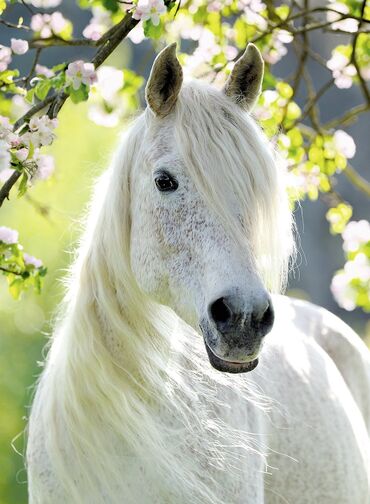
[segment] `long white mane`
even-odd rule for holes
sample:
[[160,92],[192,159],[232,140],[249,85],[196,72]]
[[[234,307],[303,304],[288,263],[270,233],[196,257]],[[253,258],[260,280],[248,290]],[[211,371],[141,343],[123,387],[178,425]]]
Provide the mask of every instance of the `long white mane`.
[[[68,282],[67,293],[56,326],[50,351],[34,404],[47,432],[46,446],[51,470],[71,503],[133,502],[127,474],[122,474],[122,467],[129,467],[133,456],[145,461],[145,486],[161,481],[163,496],[161,502],[221,503],[227,482],[223,481],[224,471],[238,471],[238,461],[254,452],[264,452],[257,438],[241,430],[224,398],[225,391],[235,395],[235,401],[248,401],[267,409],[268,403],[246,375],[226,375],[213,370],[207,361],[202,339],[168,308],[155,303],[138,288],[130,266],[130,174],[135,164],[146,162],[149,140],[156,127],[153,115],[148,109],[134,123],[123,139],[111,167],[97,182],[84,235]],[[279,290],[285,282],[289,256],[292,250],[292,223],[284,185],[285,173],[253,120],[221,93],[205,85],[191,83],[184,86],[172,115],[174,140],[186,168],[207,202],[214,207],[237,240],[248,240],[261,276],[271,290]],[[233,191],[243,206],[248,231],[241,229],[224,200],[226,191]]]

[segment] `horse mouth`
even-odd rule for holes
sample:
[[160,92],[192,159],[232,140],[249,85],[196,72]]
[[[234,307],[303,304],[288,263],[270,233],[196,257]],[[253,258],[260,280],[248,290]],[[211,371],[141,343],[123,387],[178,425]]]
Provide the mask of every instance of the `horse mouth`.
[[229,361],[222,359],[214,354],[204,338],[204,341],[210,363],[218,371],[237,374],[238,373],[244,373],[249,372],[253,370],[257,367],[258,363],[258,358],[247,362],[237,362]]

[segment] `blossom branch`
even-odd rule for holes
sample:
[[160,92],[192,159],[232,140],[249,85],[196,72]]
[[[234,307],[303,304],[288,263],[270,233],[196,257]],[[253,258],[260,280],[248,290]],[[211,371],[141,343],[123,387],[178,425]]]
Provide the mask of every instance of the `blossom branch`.
[[[103,43],[91,61],[97,69],[102,64],[119,44],[138,23],[139,21],[132,18],[132,13],[127,13],[125,17],[114,27],[107,32],[107,36],[103,39]],[[31,117],[44,108],[49,105],[47,115],[52,119],[56,118],[69,95],[63,91],[62,92],[52,95],[33,107],[14,124],[14,129],[17,129],[28,121]],[[13,173],[0,189],[0,208],[5,200],[9,198],[9,193],[21,175],[20,171],[14,171]]]

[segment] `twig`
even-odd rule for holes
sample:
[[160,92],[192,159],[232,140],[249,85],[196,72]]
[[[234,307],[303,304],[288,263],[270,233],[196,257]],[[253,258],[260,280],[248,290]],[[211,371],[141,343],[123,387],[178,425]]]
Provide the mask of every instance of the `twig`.
[[316,93],[312,95],[311,99],[307,102],[305,107],[302,113],[302,115],[299,119],[299,121],[301,121],[310,114],[310,113],[312,109],[317,103],[324,93],[331,88],[334,82],[334,78],[331,78],[328,82],[323,85]]
[[2,24],[10,28],[19,29],[23,29],[29,31],[32,29],[28,26],[22,24],[22,25],[17,24],[9,22],[3,19],[0,19],[0,24]]
[[333,119],[324,124],[323,127],[324,129],[329,130],[339,125],[344,126],[350,124],[359,117],[358,115],[369,110],[370,110],[370,104],[365,103],[357,106],[346,112],[341,116]]
[[347,164],[347,166],[342,172],[354,186],[369,197],[370,197],[370,182],[369,182],[362,177],[351,165]]
[[36,51],[34,60],[32,64],[31,68],[28,74],[24,80],[24,87],[27,87],[32,77],[39,60],[41,53],[42,49],[40,48],[39,47]]
[[0,271],[4,271],[2,272],[13,274],[18,276],[22,276],[22,273],[10,270],[6,269],[8,268],[0,267]]
[[32,7],[28,4],[23,0],[21,0],[21,2],[26,9],[33,15],[35,14],[35,11],[31,8]]

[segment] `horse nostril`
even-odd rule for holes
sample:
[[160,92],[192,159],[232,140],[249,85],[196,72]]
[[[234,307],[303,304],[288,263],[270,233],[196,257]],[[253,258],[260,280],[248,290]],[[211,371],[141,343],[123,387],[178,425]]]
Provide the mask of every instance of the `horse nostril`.
[[270,302],[264,313],[260,322],[260,327],[263,334],[266,335],[271,329],[273,325],[274,321],[274,311],[271,302]]
[[224,298],[220,298],[212,303],[210,307],[210,313],[213,320],[216,324],[223,324],[228,322],[232,317],[232,313],[230,309],[226,303]]

